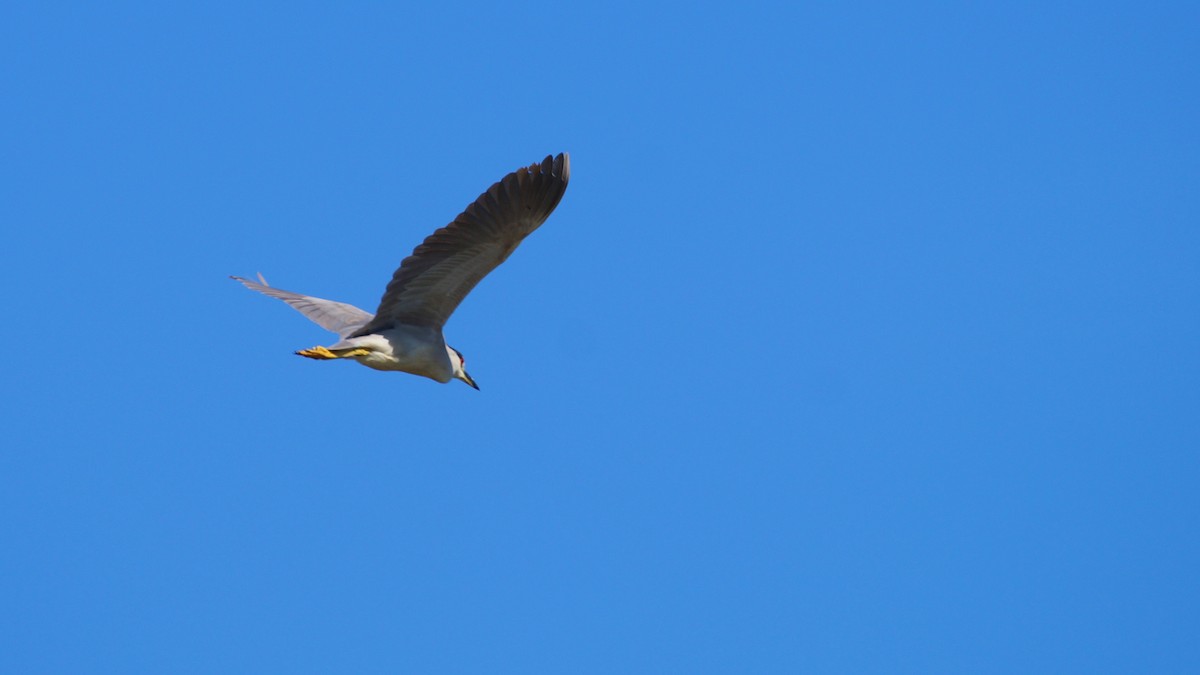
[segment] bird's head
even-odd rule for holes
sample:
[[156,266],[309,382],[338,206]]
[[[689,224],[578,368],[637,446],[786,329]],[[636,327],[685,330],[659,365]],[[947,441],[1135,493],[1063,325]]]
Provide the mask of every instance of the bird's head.
[[479,387],[465,370],[465,359],[460,352],[451,347],[447,346],[447,350],[453,369],[453,377],[461,380],[475,389],[479,391]]

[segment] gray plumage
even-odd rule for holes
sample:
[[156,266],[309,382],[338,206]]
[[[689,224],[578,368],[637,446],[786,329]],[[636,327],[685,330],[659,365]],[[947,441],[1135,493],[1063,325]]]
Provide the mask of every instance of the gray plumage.
[[564,153],[554,158],[548,157],[539,164],[509,174],[493,185],[452,222],[427,237],[399,267],[387,287],[373,320],[358,331],[356,335],[364,335],[398,323],[433,326],[441,326],[478,282],[506,259],[526,237],[543,223],[561,200],[569,180],[569,157]]
[[369,322],[375,315],[348,304],[304,295],[272,287],[259,275],[259,283],[235,276],[231,277],[250,289],[281,300],[285,302],[322,327],[342,338],[346,338]]
[[467,374],[461,354],[443,342],[442,327],[467,294],[492,270],[507,259],[522,241],[548,218],[565,193],[570,173],[569,157],[566,152],[510,173],[489,188],[450,223],[431,234],[402,263],[387,286],[375,315],[348,304],[272,288],[260,275],[258,283],[239,277],[231,277],[253,290],[284,301],[316,323],[342,338],[329,348],[317,347],[296,353],[317,359],[352,358],[367,366],[382,370],[401,370],[445,382],[457,377],[478,388]]

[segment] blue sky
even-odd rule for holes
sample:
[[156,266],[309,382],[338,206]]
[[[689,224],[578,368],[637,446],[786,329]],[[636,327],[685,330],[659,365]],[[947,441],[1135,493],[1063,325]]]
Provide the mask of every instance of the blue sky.
[[[1200,54],[1193,3],[735,3],[555,3],[401,4],[7,4],[0,12],[0,199],[7,312],[0,463],[0,672],[777,673],[818,672],[1184,672],[1199,669],[1200,283]],[[415,245],[508,171],[563,150],[572,153],[572,185],[550,220],[468,298],[445,329],[483,390],[292,355],[330,337],[296,313],[227,279],[260,271],[276,286],[374,308],[390,273]]]

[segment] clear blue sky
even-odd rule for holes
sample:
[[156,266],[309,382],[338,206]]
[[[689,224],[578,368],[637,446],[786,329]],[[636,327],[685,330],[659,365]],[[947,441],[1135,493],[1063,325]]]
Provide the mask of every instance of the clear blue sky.
[[[0,671],[15,673],[468,673],[1197,672],[1200,664],[1200,46],[1195,3],[822,3],[493,2],[319,5],[7,3],[0,11],[0,179],[6,350],[0,404]],[[248,292],[226,277],[261,272],[276,286],[374,308],[388,277],[410,249],[508,171],[561,150],[572,153],[572,184],[554,216],[466,300],[445,330],[483,390],[293,356],[330,336],[279,302]]]

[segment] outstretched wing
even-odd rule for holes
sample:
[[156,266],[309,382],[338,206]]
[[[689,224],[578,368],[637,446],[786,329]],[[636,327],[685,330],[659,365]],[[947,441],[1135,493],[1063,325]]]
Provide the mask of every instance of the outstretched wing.
[[386,289],[374,318],[350,336],[367,335],[400,323],[441,327],[476,284],[508,257],[526,237],[543,223],[561,200],[569,181],[569,155],[563,153],[509,174],[493,185],[450,224],[434,232],[404,260]]
[[236,276],[230,277],[250,289],[281,300],[285,302],[325,329],[335,333],[343,339],[370,321],[374,317],[370,313],[348,304],[299,294],[271,287],[266,282],[260,274],[259,278],[262,283],[258,283]]

